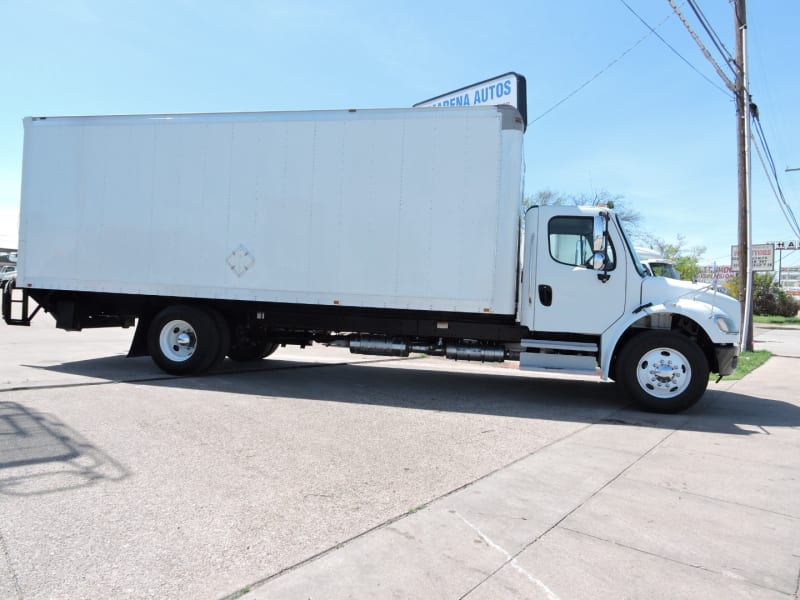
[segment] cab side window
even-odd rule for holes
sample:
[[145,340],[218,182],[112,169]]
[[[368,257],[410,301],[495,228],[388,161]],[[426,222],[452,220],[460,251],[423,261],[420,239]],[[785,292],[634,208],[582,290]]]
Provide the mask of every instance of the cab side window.
[[[592,217],[554,217],[548,224],[549,249],[551,257],[556,261],[563,264],[591,268],[594,254],[592,246],[593,222]],[[612,270],[615,266],[615,252],[609,239],[607,245],[607,253],[606,270]]]

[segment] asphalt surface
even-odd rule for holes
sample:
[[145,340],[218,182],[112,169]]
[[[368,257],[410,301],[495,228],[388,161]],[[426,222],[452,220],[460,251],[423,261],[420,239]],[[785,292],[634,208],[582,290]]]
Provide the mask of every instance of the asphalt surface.
[[745,380],[712,384],[702,402],[682,415],[660,416],[632,411],[613,385],[588,378],[563,381],[496,367],[422,358],[402,360],[355,356],[337,349],[280,349],[272,359],[244,368],[229,361],[212,376],[177,379],[161,374],[147,358],[124,358],[132,331],[59,332],[45,315],[29,329],[0,326],[0,598],[473,598],[798,598],[800,552],[800,330],[758,327],[755,344],[777,355]]

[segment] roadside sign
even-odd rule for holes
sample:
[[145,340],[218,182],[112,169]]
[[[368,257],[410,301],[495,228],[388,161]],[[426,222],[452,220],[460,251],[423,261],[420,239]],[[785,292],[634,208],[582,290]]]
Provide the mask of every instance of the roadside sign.
[[696,279],[698,282],[711,283],[715,280],[721,284],[728,281],[737,275],[731,267],[727,266],[716,266],[716,270],[714,266],[701,266]]
[[[751,246],[752,260],[752,264],[751,268],[753,272],[774,271],[774,245],[770,243],[768,244],[755,244]],[[738,246],[735,245],[731,247],[731,270],[738,272],[739,268],[738,253]]]
[[527,128],[527,112],[526,81],[525,77],[514,72],[510,72],[505,74],[470,85],[420,102],[413,105],[415,107],[439,107],[507,104],[516,107],[523,119],[523,123]]
[[781,250],[792,251],[800,248],[800,241],[791,240],[793,241],[779,241],[774,243],[776,250]]

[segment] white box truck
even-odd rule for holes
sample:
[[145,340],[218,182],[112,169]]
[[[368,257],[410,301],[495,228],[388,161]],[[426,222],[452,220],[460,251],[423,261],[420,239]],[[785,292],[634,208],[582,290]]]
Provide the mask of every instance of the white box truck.
[[149,355],[168,374],[205,372],[226,358],[243,361],[265,358],[280,345],[320,343],[347,346],[354,353],[405,356],[413,352],[486,362],[518,360],[521,369],[590,374],[617,381],[643,409],[681,411],[701,398],[711,373],[731,374],[738,358],[739,303],[691,283],[647,276],[617,216],[610,209],[560,206],[531,208],[520,220],[523,123],[514,107],[487,107],[138,116],[26,118],[17,283],[2,297],[5,322],[26,325],[35,313],[29,299],[55,317],[57,327],[67,330],[137,324],[129,355]]

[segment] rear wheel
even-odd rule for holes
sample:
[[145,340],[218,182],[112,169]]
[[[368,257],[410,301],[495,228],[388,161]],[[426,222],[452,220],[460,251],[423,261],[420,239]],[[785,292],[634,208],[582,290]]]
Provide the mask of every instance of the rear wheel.
[[190,306],[179,305],[166,308],[156,315],[148,329],[148,349],[153,360],[162,370],[170,374],[179,375],[200,373],[208,370],[217,357],[220,343],[220,334],[214,318],[209,312],[202,308]]
[[245,362],[259,360],[268,356],[274,352],[278,348],[278,344],[272,343],[265,341],[243,345],[231,346],[228,355],[229,359],[239,362]]
[[228,352],[228,357],[232,360],[239,362],[245,362],[258,360],[266,357],[273,353],[278,347],[278,344],[274,343],[267,339],[261,334],[250,329],[245,329],[239,328]]
[[219,342],[216,354],[211,364],[212,369],[221,365],[229,351],[231,346],[231,331],[228,322],[224,316],[217,310],[211,309],[211,315],[214,320],[219,336]]
[[708,384],[709,372],[708,361],[700,348],[690,340],[677,333],[653,330],[644,332],[631,339],[621,351],[616,369],[619,382],[638,405],[645,410],[666,413],[679,412],[695,404],[702,396]]

